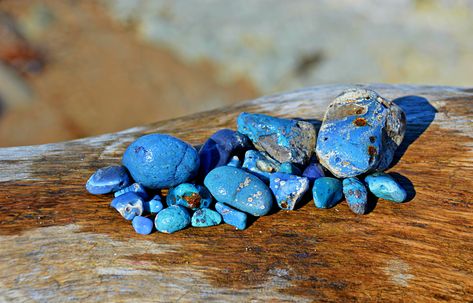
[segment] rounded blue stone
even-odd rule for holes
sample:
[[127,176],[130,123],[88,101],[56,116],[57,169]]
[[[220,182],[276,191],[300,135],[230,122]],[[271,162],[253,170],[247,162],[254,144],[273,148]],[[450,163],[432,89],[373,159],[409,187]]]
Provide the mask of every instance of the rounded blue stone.
[[145,201],[143,205],[144,207],[144,211],[155,214],[155,213],[159,213],[164,207],[160,197],[159,195],[155,195],[151,200],[147,201]]
[[86,184],[86,188],[89,193],[94,194],[105,194],[117,191],[125,187],[129,186],[132,182],[129,174],[127,170],[124,166],[109,166],[102,168],[98,169],[88,180]]
[[222,222],[222,218],[220,214],[217,212],[213,210],[206,208],[202,208],[204,209],[199,209],[195,211],[191,219],[191,225],[195,227],[206,227],[218,225]]
[[141,234],[146,235],[151,233],[153,228],[153,221],[150,219],[145,217],[139,216],[135,216],[132,221],[132,225],[135,231],[139,234]]
[[240,230],[243,230],[247,228],[247,214],[243,212],[237,210],[222,203],[217,202],[215,206],[216,211],[221,214],[222,218],[223,218],[224,222],[235,227]]
[[407,194],[406,192],[390,175],[383,172],[378,172],[367,176],[365,179],[369,189],[376,197],[395,202],[400,203],[406,200]]
[[187,227],[191,222],[191,218],[186,208],[179,205],[173,205],[164,209],[157,214],[155,220],[155,225],[157,230],[164,233],[173,233],[177,231],[181,230]]
[[192,209],[204,208],[208,208],[212,201],[212,197],[209,191],[204,186],[187,183],[183,183],[174,188],[170,189],[166,198],[166,203],[169,205],[180,205]]
[[127,220],[132,220],[136,216],[142,215],[143,211],[143,198],[140,196],[132,192],[128,192],[124,194],[117,197],[112,200],[111,205],[114,208]]
[[351,177],[353,178],[348,178],[343,180],[343,192],[345,196],[347,203],[349,207],[354,213],[359,214],[366,214],[368,206],[367,199],[367,190],[364,184],[359,180],[355,177]]
[[342,182],[337,179],[329,177],[320,177],[314,181],[314,184],[312,190],[313,195],[314,203],[317,208],[330,208],[334,206],[342,199],[343,195],[342,186]]

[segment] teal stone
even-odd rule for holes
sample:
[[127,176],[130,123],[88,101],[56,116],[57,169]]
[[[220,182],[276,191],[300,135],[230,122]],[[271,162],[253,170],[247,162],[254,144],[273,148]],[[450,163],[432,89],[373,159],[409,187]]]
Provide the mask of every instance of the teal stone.
[[298,202],[300,201],[308,189],[309,187],[309,180],[305,177],[301,177],[285,173],[278,172],[271,175],[270,180],[270,187],[276,199],[278,205],[281,209],[288,210],[293,210]]
[[248,171],[255,175],[265,182],[269,182],[269,178],[272,173],[277,172],[280,168],[280,163],[270,158],[268,154],[264,152],[260,152],[255,150],[248,150],[245,154],[245,158],[242,167],[243,168]]
[[296,175],[300,176],[301,174],[301,170],[291,162],[285,162],[280,165],[278,172],[285,173],[292,175]]
[[188,183],[183,183],[175,187],[170,189],[166,198],[166,202],[168,206],[173,205],[180,205],[188,208],[194,210],[200,208],[208,208],[212,202],[212,198],[210,193],[204,186]]
[[199,209],[195,211],[191,219],[191,225],[194,227],[206,227],[219,225],[222,221],[222,219],[221,215],[217,212],[208,208],[202,208],[204,209]]
[[349,207],[354,213],[359,214],[363,214],[367,213],[368,207],[368,203],[367,198],[368,198],[366,186],[359,180],[355,177],[351,177],[353,178],[348,178],[343,180],[342,185],[343,183],[343,191],[346,200]]
[[237,210],[229,206],[222,203],[217,202],[215,206],[217,212],[220,213],[222,217],[224,222],[235,227],[240,230],[243,230],[247,228],[247,222],[248,224],[247,218],[248,218],[246,213]]
[[404,188],[401,187],[390,175],[383,172],[377,172],[370,175],[366,176],[365,181],[371,193],[373,193],[376,197],[395,202],[400,203],[405,201],[407,197],[407,194]]
[[162,210],[156,215],[155,222],[155,226],[157,230],[163,233],[173,233],[183,229],[190,225],[191,221],[190,215],[188,211],[185,207],[178,205],[173,205]]
[[312,190],[314,203],[317,208],[330,208],[334,206],[342,199],[343,195],[343,191],[342,182],[336,178],[326,177],[321,177],[315,180]]

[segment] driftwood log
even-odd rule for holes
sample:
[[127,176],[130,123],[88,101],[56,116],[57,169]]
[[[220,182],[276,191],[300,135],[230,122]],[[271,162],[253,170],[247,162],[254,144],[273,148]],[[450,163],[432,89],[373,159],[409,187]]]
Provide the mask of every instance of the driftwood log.
[[347,86],[320,86],[262,98],[230,107],[91,138],[55,144],[0,149],[0,302],[157,302],[313,302],[390,302],[473,302],[473,88],[390,85],[368,85],[382,95],[392,99],[406,111],[408,122],[407,135],[390,169],[410,193],[409,201],[401,205],[379,200],[374,210],[365,216],[354,215],[344,202],[329,210],[318,210],[309,200],[296,211],[283,211],[258,219],[247,230],[237,231],[228,225],[200,229],[190,228],[172,235],[156,233],[146,236],[136,235],[129,222],[109,207],[111,196],[92,196],[84,190],[85,181],[98,167],[119,163],[126,146],[142,134],[156,132],[172,134],[195,145],[202,144],[207,137],[220,128],[235,128],[235,119],[240,112],[245,111],[320,121],[329,102]]

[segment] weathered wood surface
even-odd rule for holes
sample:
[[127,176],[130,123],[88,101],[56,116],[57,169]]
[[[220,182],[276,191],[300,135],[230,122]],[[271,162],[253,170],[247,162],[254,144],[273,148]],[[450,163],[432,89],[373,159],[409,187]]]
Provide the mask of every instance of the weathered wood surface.
[[111,196],[93,196],[86,193],[84,184],[89,175],[98,167],[119,162],[123,151],[130,142],[144,133],[156,132],[171,133],[198,146],[213,132],[224,127],[235,128],[235,118],[241,111],[260,112],[281,116],[320,120],[328,103],[345,86],[322,86],[258,99],[236,106],[92,138],[49,145],[0,149],[0,302],[59,302],[70,301],[93,302],[178,302],[204,301],[233,302],[261,301],[288,302],[322,301],[327,302],[357,301],[362,302],[435,302],[446,301],[473,302],[473,89],[441,87],[386,85],[370,85],[384,96],[393,99],[404,108],[408,117],[407,136],[390,171],[398,173],[399,179],[410,189],[412,200],[404,204],[395,204],[380,200],[372,213],[359,217],[350,212],[345,202],[330,210],[317,210],[311,201],[292,213],[283,211],[259,219],[245,231],[237,231],[227,225],[202,229],[192,228],[170,235],[156,233],[146,236],[135,235],[130,224],[108,207]]

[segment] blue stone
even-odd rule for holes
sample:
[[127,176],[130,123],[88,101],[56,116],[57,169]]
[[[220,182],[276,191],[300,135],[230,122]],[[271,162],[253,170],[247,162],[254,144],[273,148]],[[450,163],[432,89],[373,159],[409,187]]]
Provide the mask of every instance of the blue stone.
[[220,214],[217,212],[213,210],[206,208],[202,208],[204,209],[199,209],[195,211],[191,219],[191,225],[194,227],[206,227],[218,225],[222,222],[222,218]]
[[348,178],[343,180],[343,191],[346,200],[349,207],[354,213],[359,214],[364,214],[368,211],[367,194],[367,190],[364,184],[359,180],[355,177],[351,177],[353,178]]
[[406,125],[405,115],[401,108],[392,102],[381,97],[374,91],[358,88],[345,91],[330,104],[326,113],[318,136],[316,152],[321,164],[337,177],[341,178],[352,177],[369,172],[386,170],[392,160],[396,149],[401,143],[404,136]]
[[400,203],[406,200],[407,194],[406,192],[390,175],[383,172],[377,172],[370,175],[366,176],[365,181],[369,189],[376,197],[395,202]]
[[242,164],[238,156],[233,156],[231,160],[229,161],[227,165],[230,166],[236,167],[237,168],[241,168],[242,166]]
[[149,196],[146,190],[142,185],[138,183],[135,183],[118,191],[114,193],[114,197],[117,197],[124,194],[124,193],[131,192],[132,192],[140,196],[144,199],[149,199]]
[[308,189],[309,187],[309,180],[305,177],[301,177],[285,173],[278,172],[270,175],[270,187],[273,192],[275,197],[278,204],[281,209],[289,210],[293,210],[295,206],[302,198]]
[[179,205],[172,205],[164,209],[157,214],[155,220],[155,225],[157,230],[164,233],[173,233],[183,229],[190,225],[191,221],[191,218],[187,209]]
[[264,182],[255,176],[241,169],[229,166],[223,166],[213,169],[205,178],[204,183],[216,200],[227,204],[239,210],[246,212],[255,216],[262,216],[267,214],[271,209],[273,205],[273,200],[271,192]]
[[216,210],[222,217],[224,222],[235,227],[240,230],[243,230],[247,228],[247,214],[243,212],[237,210],[231,207],[219,202],[217,202],[215,206]]
[[217,167],[222,166],[227,164],[233,154],[241,153],[252,146],[251,142],[248,137],[240,133],[230,129],[221,129],[215,133],[204,143],[199,152],[200,161],[199,178],[201,180],[206,176],[208,172]]
[[147,235],[151,233],[153,228],[153,220],[149,219],[150,218],[139,216],[135,216],[132,221],[132,225],[136,233],[140,234]]
[[208,208],[212,202],[212,198],[209,191],[204,186],[187,183],[183,183],[174,188],[170,189],[166,198],[166,202],[168,206],[173,205],[180,205],[194,210],[200,208]]
[[299,168],[292,163],[290,162],[285,162],[280,165],[278,172],[285,173],[293,175],[296,175],[300,176],[301,174],[301,172]]
[[281,163],[288,162],[303,165],[310,159],[314,151],[316,140],[316,131],[314,126],[309,122],[278,118],[260,114],[253,114],[242,112],[237,119],[238,131],[248,136],[258,150],[266,152],[274,159]]
[[113,199],[111,203],[111,207],[115,208],[126,220],[132,220],[136,216],[141,216],[143,212],[143,198],[140,196],[132,192],[128,192]]
[[196,176],[199,166],[199,156],[196,150],[189,144],[177,138],[163,134],[149,134],[139,138],[130,145],[125,151],[122,162],[125,167],[127,167],[134,180],[147,188],[154,189],[169,188],[188,181],[192,179]]
[[102,168],[98,169],[88,180],[86,184],[86,188],[89,193],[97,195],[98,194],[105,194],[109,193],[114,192],[123,188],[130,185],[132,181],[129,174],[127,170],[124,166],[109,166]]
[[155,195],[152,199],[143,203],[144,211],[154,214],[158,213],[164,208],[163,204],[159,195]]
[[302,176],[307,177],[312,184],[316,179],[324,177],[325,175],[322,165],[318,163],[310,163],[304,170],[302,174]]
[[271,174],[278,171],[280,167],[280,163],[270,158],[265,152],[261,152],[254,150],[248,150],[245,154],[245,158],[242,167],[246,170],[250,172],[258,177],[265,182],[269,182],[269,178]]
[[336,178],[326,177],[320,177],[314,181],[314,184],[312,189],[313,195],[314,203],[317,208],[330,208],[334,206],[342,199],[343,195],[343,189],[342,182]]

